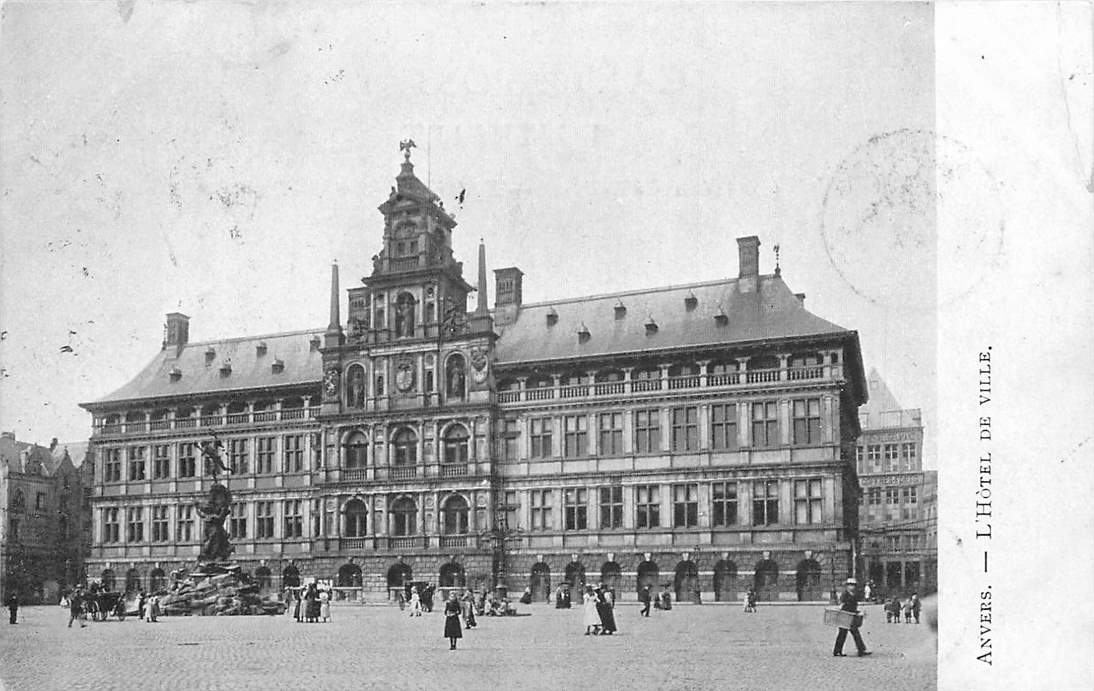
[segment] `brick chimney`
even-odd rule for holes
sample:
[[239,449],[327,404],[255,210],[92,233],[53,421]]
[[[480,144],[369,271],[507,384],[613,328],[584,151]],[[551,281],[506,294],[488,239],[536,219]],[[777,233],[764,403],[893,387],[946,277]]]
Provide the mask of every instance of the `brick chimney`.
[[163,343],[163,350],[170,346],[174,346],[180,350],[188,343],[188,334],[189,318],[186,314],[177,313],[170,313],[166,315],[165,336]]
[[759,273],[759,251],[760,241],[757,235],[737,238],[739,253],[739,274],[738,287],[741,292],[755,292]]
[[522,281],[523,273],[518,267],[510,267],[495,270],[495,324],[504,325],[516,321],[522,304]]

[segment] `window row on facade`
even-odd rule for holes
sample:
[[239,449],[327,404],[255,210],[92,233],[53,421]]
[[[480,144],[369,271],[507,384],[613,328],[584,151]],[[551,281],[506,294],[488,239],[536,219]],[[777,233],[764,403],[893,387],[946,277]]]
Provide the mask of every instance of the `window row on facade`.
[[915,471],[920,470],[918,444],[911,442],[868,444],[861,444],[856,447],[856,461],[857,471],[860,475],[870,473],[909,471]]
[[866,522],[881,521],[914,520],[920,517],[920,492],[918,486],[905,486],[901,487],[870,487],[859,494],[860,517]]
[[[108,446],[100,447],[102,482],[140,482],[148,480],[192,479],[202,475],[202,451],[198,441],[182,441],[112,447]],[[311,471],[310,455],[318,449],[312,434],[296,433],[290,434],[232,438],[226,439],[223,457],[233,475],[302,473]]]
[[[195,543],[201,541],[201,519],[192,505],[171,503],[122,507],[114,506],[101,508],[99,525],[102,545],[122,544]],[[320,536],[320,500],[294,499],[243,501],[233,502],[225,527],[232,539],[295,539]],[[305,532],[306,523],[311,525],[310,533]]]
[[280,399],[265,399],[250,401],[215,402],[197,406],[184,406],[98,415],[93,418],[93,431],[104,434],[139,433],[208,427],[212,428],[229,425],[245,425],[258,423],[312,419],[318,415],[320,403],[318,396],[297,396]]

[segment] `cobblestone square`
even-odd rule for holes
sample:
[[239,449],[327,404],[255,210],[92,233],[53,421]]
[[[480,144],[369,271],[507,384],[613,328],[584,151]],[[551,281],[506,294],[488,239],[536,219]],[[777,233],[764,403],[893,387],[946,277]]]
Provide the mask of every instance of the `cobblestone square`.
[[823,626],[821,606],[768,606],[748,615],[735,605],[680,606],[642,619],[638,604],[626,603],[616,608],[619,633],[611,637],[583,637],[580,609],[558,610],[544,604],[520,608],[531,616],[504,618],[479,617],[479,627],[466,633],[455,653],[442,637],[443,618],[439,611],[413,619],[393,607],[335,607],[330,624],[300,624],[287,617],[162,617],[154,625],[131,618],[66,629],[67,612],[59,607],[21,608],[19,625],[0,628],[0,678],[6,691],[69,689],[359,689],[363,688],[408,689],[464,688],[521,689],[608,688],[652,689],[930,689],[936,686],[935,640],[927,625],[886,624],[880,606],[870,606],[862,635],[874,655],[858,659],[849,639],[846,658],[831,657],[835,629]]

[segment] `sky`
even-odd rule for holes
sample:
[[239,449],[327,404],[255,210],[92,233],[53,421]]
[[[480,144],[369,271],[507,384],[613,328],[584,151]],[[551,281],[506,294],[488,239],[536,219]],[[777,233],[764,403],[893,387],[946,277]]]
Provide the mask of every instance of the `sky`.
[[87,439],[91,417],[77,403],[99,399],[127,382],[159,351],[166,312],[188,313],[192,341],[326,326],[331,261],[340,263],[343,291],[364,275],[381,244],[383,203],[400,167],[399,140],[414,138],[416,171],[456,214],[455,250],[473,279],[477,243],[485,241],[488,267],[520,266],[528,302],[737,276],[737,236],[760,236],[762,272],[772,272],[778,244],[783,278],[816,315],[859,332],[866,368],[876,367],[903,406],[923,408],[927,428],[925,461],[933,466],[937,310],[962,295],[936,293],[933,167],[934,82],[932,8],[919,4],[743,4],[391,5],[123,2],[4,4],[0,35],[0,185],[0,330],[0,427],[28,441]]

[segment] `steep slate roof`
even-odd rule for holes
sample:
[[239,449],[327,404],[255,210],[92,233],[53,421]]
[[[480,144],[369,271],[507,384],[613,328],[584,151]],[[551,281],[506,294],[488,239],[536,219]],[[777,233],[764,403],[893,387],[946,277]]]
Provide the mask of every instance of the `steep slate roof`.
[[[322,329],[259,336],[189,343],[176,354],[176,347],[170,346],[163,350],[131,381],[112,393],[85,406],[140,399],[295,385],[318,385],[322,377],[322,361],[320,352],[311,349],[311,340],[322,335]],[[284,362],[284,368],[279,374],[271,371],[275,359]],[[222,377],[220,369],[227,360],[231,365],[231,373]],[[259,356],[256,349],[261,342],[267,344],[266,354]],[[173,382],[170,373],[177,366],[182,376]],[[206,364],[206,352],[211,346],[215,354],[210,362]]]
[[[854,333],[809,313],[777,274],[758,277],[759,291],[742,292],[739,278],[525,305],[521,308],[517,322],[496,329],[501,336],[496,345],[498,365],[559,359],[613,355],[674,348],[737,343],[794,337]],[[578,333],[584,324],[590,335],[585,343],[579,343]],[[715,317],[721,310],[729,318],[725,327],[717,324]],[[657,325],[657,333],[647,336],[646,325],[652,319]],[[615,307],[621,303],[626,309],[625,317],[615,319]],[[554,325],[547,326],[547,315],[553,311],[559,317]],[[685,300],[691,296],[697,301],[693,310],[687,310]]]

